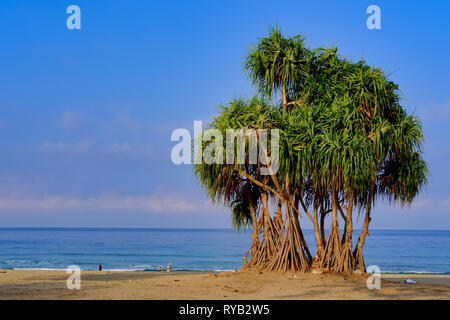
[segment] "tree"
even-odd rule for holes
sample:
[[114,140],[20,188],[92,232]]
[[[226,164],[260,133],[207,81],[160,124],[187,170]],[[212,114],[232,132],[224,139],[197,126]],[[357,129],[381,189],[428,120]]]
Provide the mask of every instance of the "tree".
[[[244,136],[243,162],[200,164],[194,165],[194,172],[213,202],[223,202],[231,208],[233,226],[237,229],[253,227],[249,266],[274,271],[307,271],[315,267],[348,275],[358,269],[364,272],[363,246],[368,235],[372,209],[377,198],[384,198],[401,205],[410,204],[427,182],[428,168],[422,157],[423,134],[419,121],[401,106],[398,87],[381,69],[368,66],[364,60],[354,63],[338,55],[337,48],[306,49],[303,36],[285,37],[278,28],[270,28],[269,34],[252,47],[244,62],[244,70],[258,90],[259,96],[247,100],[240,98],[234,99],[226,106],[221,106],[219,114],[209,127],[226,136],[228,130],[255,130],[257,148],[263,151],[254,162],[249,151],[252,138]],[[313,222],[317,249],[313,257],[305,240],[299,218],[304,214]],[[353,245],[353,219],[355,210],[365,214],[362,230],[354,247]],[[223,139],[214,143],[222,143],[218,156],[223,159],[231,154],[235,160],[242,152],[236,146],[229,150]],[[260,131],[280,132],[278,148],[261,140]],[[278,161],[278,170],[273,169],[268,158],[275,157]],[[331,222],[327,236],[325,218],[331,213]],[[209,144],[203,141],[202,148],[207,149]],[[339,232],[343,224],[343,235]]]
[[271,98],[277,93],[281,94],[282,106],[283,111],[287,111],[288,107],[296,102],[289,101],[295,96],[294,89],[298,88],[299,84],[304,77],[306,71],[308,62],[311,57],[311,53],[304,45],[304,40],[303,36],[299,35],[289,38],[284,37],[279,29],[276,27],[269,29],[269,36],[261,39],[258,44],[252,46],[249,53],[244,61],[244,69],[261,95]]

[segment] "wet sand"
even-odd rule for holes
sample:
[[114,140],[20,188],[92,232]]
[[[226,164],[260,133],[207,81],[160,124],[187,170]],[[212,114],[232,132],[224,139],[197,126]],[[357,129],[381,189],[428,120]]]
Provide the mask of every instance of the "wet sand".
[[[81,289],[67,289],[67,279],[69,275],[65,271],[57,270],[0,270],[0,299],[197,299],[201,300],[212,299],[355,299],[450,299],[450,275],[382,275],[381,289],[368,290],[366,284],[367,276],[357,275],[346,278],[334,274],[292,273],[262,273],[254,271],[225,272],[221,273],[207,272],[141,272],[81,271]],[[402,284],[400,280],[413,279],[418,284]]]

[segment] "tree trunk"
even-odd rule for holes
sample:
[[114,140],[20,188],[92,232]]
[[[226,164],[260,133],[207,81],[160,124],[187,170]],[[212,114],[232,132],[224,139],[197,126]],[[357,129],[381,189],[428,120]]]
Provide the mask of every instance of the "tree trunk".
[[260,246],[259,255],[257,259],[256,265],[264,267],[276,253],[280,246],[280,243],[274,223],[270,215],[268,205],[268,196],[266,192],[262,192],[261,196],[261,200],[262,206],[258,225],[259,229],[262,233],[261,241]]
[[366,270],[362,252],[366,237],[369,233],[369,226],[371,219],[370,215],[373,198],[374,189],[374,185],[372,183],[369,190],[368,200],[366,205],[365,216],[361,233],[358,240],[357,244],[353,252],[353,254],[355,261],[355,265],[361,272],[365,273]]
[[267,268],[270,271],[301,271],[305,272],[310,270],[310,265],[304,250],[300,236],[301,232],[297,229],[297,225],[291,212],[291,207],[288,201],[284,201],[286,220],[287,225],[282,244],[275,257],[270,262]]
[[[299,235],[302,245],[303,249],[305,252],[308,258],[309,264],[313,263],[312,262],[312,257],[302,231],[299,220],[299,216],[297,212],[294,210],[292,210],[294,218],[295,224],[296,224]],[[296,200],[295,199],[294,206],[295,204],[297,210],[299,210],[299,205],[298,207],[299,201],[298,197],[300,197],[301,196],[297,193],[295,196]]]
[[252,203],[252,201],[249,202],[251,202],[250,206],[250,210],[252,218],[253,233],[251,235],[252,239],[252,243],[250,248],[249,263],[251,265],[256,265],[257,262],[260,249],[260,245],[258,228],[257,223],[256,213]]
[[273,220],[273,225],[274,223],[276,234],[275,232],[276,239],[278,239],[281,245],[281,241],[283,237],[283,234],[285,230],[285,221],[283,221],[282,214],[282,206],[280,201],[278,200],[277,206],[277,210],[275,213]]
[[341,255],[341,243],[339,227],[337,212],[338,211],[337,204],[338,198],[336,193],[333,189],[332,194],[332,222],[328,239],[327,243],[324,250],[324,254],[321,263],[321,267],[327,270],[335,270],[340,263]]
[[354,197],[352,192],[349,192],[348,199],[347,214],[346,216],[345,229],[343,237],[342,251],[341,255],[340,264],[337,266],[336,271],[341,273],[350,274],[355,270],[355,261],[352,250],[353,246],[352,241],[353,225],[352,216]]
[[324,248],[323,241],[320,228],[319,225],[318,217],[319,213],[318,214],[319,207],[317,203],[318,202],[315,202],[314,207],[314,213],[313,220],[315,236],[317,247],[316,253],[313,260],[316,262],[318,262],[322,260]]
[[322,246],[323,248],[325,245],[326,240],[325,231],[325,220],[327,213],[322,207],[320,214],[320,234]]
[[283,85],[282,90],[282,107],[284,112],[288,111],[287,110],[287,101],[286,90],[285,85]]

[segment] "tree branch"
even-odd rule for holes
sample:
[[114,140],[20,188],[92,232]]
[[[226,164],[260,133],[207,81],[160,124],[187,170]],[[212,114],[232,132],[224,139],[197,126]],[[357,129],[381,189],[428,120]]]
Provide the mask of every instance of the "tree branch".
[[240,169],[235,165],[234,167],[236,171],[244,176],[255,184],[264,189],[276,195],[281,199],[284,199],[277,191],[259,181]]
[[314,221],[314,220],[312,216],[309,212],[301,196],[300,195],[299,199],[303,209],[306,214],[313,223]]

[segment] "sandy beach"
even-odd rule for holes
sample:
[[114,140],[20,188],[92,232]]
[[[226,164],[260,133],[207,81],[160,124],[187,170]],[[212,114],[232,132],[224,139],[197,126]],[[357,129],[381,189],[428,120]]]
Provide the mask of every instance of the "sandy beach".
[[[262,273],[253,271],[216,273],[212,272],[158,272],[81,271],[81,289],[67,290],[66,283],[68,275],[65,271],[57,270],[0,270],[0,299],[190,299],[303,299],[450,299],[450,275],[382,275],[381,290],[369,290],[366,286],[366,276],[354,276],[347,278],[333,274],[291,273]],[[399,281],[413,278],[418,284],[404,284]]]

